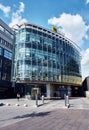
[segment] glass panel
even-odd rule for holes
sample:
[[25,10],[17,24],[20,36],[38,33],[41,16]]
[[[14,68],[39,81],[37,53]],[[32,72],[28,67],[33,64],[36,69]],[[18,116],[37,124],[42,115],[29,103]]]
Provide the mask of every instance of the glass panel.
[[2,48],[0,46],[0,55],[2,55]]
[[26,41],[26,32],[22,32],[21,34],[20,32],[20,36],[19,40],[22,41]]
[[4,50],[4,57],[5,57],[11,60],[12,58],[12,53],[11,53],[6,50]]
[[4,32],[4,28],[0,25],[0,30]]
[[[73,82],[73,81],[72,77],[70,80],[70,77],[74,76],[76,77],[81,76],[80,71],[80,61],[79,52],[69,42],[65,41],[65,39],[58,39],[54,36],[48,35],[46,32],[44,33],[40,31],[35,30],[28,28],[30,29],[26,28],[28,29],[24,29],[24,31],[20,32],[20,42],[19,39],[19,32],[18,34],[16,42],[16,57],[15,55],[16,60],[18,60],[18,66],[16,61],[15,65],[16,64],[18,69],[17,74],[21,78],[22,76],[22,79],[26,78],[31,81],[32,80],[44,81],[65,82]],[[25,32],[26,31],[28,32]]]

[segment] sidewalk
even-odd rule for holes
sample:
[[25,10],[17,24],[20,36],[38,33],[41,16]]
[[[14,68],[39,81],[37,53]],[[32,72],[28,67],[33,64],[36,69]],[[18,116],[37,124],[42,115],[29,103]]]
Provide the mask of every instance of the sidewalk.
[[[30,100],[22,99],[21,98],[19,102],[16,99],[0,100],[0,102],[2,102],[6,105],[2,106],[0,106],[0,130],[10,130],[8,129],[14,130],[18,130],[16,129],[23,130],[58,130],[60,129],[65,130],[70,130],[68,129],[75,130],[88,130],[89,128],[89,100],[85,98],[73,98],[75,99],[70,99],[70,107],[69,109],[65,107],[65,105],[64,100],[45,100],[45,104],[43,106],[41,99],[39,102],[39,107],[36,107],[35,102],[35,101]],[[23,105],[25,104],[29,105],[26,107]],[[7,102],[9,104],[11,105],[9,106],[7,106]],[[16,106],[17,103],[19,103],[19,105],[20,106]]]

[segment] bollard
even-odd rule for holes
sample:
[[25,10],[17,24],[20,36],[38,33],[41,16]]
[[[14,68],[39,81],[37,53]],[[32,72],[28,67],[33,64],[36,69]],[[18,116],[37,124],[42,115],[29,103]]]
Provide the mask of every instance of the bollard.
[[36,93],[35,97],[36,103],[37,108],[38,106],[38,95]]
[[69,96],[66,96],[66,105],[69,109],[70,104],[69,106]]
[[65,103],[65,107],[66,105],[68,109],[70,107],[69,100],[69,96],[66,96],[66,94],[64,94]]
[[42,104],[44,104],[44,95],[42,95]]
[[66,96],[66,105],[69,104],[69,98],[70,97]]
[[67,103],[66,102],[66,94],[64,94],[65,105],[65,107]]

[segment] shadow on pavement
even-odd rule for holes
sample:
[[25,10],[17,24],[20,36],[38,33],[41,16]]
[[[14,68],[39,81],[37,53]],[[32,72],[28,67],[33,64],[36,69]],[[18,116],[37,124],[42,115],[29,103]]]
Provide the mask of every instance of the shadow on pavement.
[[51,113],[49,112],[42,112],[36,113],[34,112],[30,114],[27,114],[19,116],[14,117],[13,119],[19,119],[24,118],[35,117],[42,116],[42,117],[47,115]]

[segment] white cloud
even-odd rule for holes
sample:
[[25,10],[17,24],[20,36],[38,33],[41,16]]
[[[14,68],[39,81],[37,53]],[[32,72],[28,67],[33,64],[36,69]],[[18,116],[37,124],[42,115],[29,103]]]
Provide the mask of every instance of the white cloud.
[[86,4],[88,4],[89,2],[89,0],[86,0]]
[[5,6],[1,4],[0,5],[0,10],[2,10],[6,17],[8,17],[11,10],[11,7],[9,6]]
[[82,65],[86,65],[89,64],[89,48],[83,52],[82,57],[82,62],[81,60]]
[[81,67],[82,74],[82,78],[83,80],[87,77],[89,76],[89,64],[85,64],[87,65]]
[[19,9],[12,13],[12,17],[11,22],[9,25],[11,27],[15,26],[13,27],[15,27],[16,24],[21,25],[19,24],[25,23],[28,21],[26,19],[22,17],[22,13],[24,13],[25,6],[23,2],[20,2]]
[[89,76],[89,48],[87,49],[86,50],[82,52],[82,58],[81,62],[82,68],[81,66],[82,70],[82,75],[83,79],[88,76]]
[[24,11],[25,6],[23,2],[20,2],[19,10],[17,10],[17,13],[25,12]]
[[82,78],[83,80],[87,77],[89,76],[89,64],[85,66],[80,67],[82,68]]
[[83,42],[83,39],[84,37],[87,38],[85,37],[87,32],[89,28],[89,26],[87,26],[83,20],[83,19],[79,14],[73,15],[64,13],[59,16],[61,17],[55,18],[57,17],[50,18],[48,21],[49,24],[56,25],[58,27],[59,31],[62,31],[66,36],[67,37],[72,40],[77,44],[80,46]]

